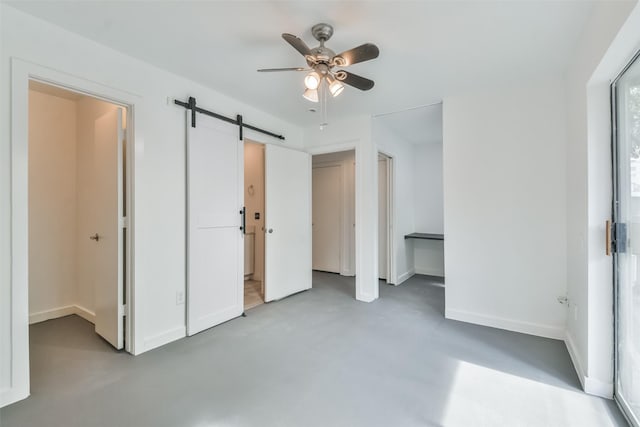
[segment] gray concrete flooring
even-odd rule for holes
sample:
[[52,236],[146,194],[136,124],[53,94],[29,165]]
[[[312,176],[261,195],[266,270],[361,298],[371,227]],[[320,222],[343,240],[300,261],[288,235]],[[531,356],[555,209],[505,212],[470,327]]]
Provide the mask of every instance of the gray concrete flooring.
[[115,351],[93,333],[93,326],[75,315],[31,326],[32,397],[0,410],[1,427],[82,427],[105,426],[111,427],[316,426],[621,426],[626,425],[613,402],[582,393],[563,342],[452,321],[443,318],[444,289],[431,278],[417,275],[397,288],[381,283],[379,300],[369,304],[354,301],[354,279],[326,273],[314,273],[313,290],[249,310],[246,318],[238,318],[190,338],[183,339],[137,357]]

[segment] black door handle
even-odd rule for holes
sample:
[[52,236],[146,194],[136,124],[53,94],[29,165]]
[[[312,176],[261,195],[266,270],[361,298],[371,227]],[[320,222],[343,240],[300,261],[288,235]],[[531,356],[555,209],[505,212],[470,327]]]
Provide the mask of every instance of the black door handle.
[[240,230],[244,233],[242,234],[246,234],[246,209],[244,206],[239,212],[242,217],[242,225],[240,226]]

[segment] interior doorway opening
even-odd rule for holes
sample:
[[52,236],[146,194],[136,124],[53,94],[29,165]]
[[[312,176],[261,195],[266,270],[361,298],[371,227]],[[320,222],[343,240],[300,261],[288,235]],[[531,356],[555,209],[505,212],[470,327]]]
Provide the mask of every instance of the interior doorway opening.
[[264,303],[265,293],[264,269],[265,253],[265,145],[245,139],[244,146],[244,207],[246,217],[245,221],[244,248],[244,309],[248,310]]
[[355,150],[345,151],[325,154],[313,155],[312,160],[312,239],[313,270],[334,273],[346,276],[355,276]]
[[28,214],[29,324],[36,323],[71,315],[78,316],[93,324],[95,332],[116,349],[129,349],[129,338],[125,343],[125,335],[131,336],[127,321],[130,314],[126,311],[129,262],[129,217],[127,159],[127,107],[35,80],[29,80],[28,135]]

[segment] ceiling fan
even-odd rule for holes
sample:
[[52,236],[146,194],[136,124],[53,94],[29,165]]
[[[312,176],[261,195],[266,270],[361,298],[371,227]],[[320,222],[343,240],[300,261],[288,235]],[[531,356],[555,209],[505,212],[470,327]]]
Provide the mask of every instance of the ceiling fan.
[[274,68],[256,70],[260,72],[298,71],[310,72],[305,76],[304,82],[306,89],[303,96],[313,102],[319,102],[318,90],[325,81],[329,91],[334,97],[339,95],[343,90],[345,84],[364,91],[369,90],[374,87],[374,81],[343,70],[335,70],[336,67],[344,67],[377,58],[379,54],[379,50],[377,46],[371,43],[366,43],[336,55],[334,51],[324,46],[325,42],[329,40],[333,34],[333,27],[325,23],[320,23],[313,26],[311,30],[313,37],[321,43],[318,47],[310,49],[303,40],[294,35],[286,33],[282,34],[283,39],[305,57],[308,67]]

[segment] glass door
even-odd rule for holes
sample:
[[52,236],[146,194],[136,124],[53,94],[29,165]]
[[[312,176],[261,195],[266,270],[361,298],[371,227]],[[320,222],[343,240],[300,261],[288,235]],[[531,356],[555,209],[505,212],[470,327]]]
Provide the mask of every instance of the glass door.
[[640,60],[637,55],[634,60],[612,84],[614,120],[614,222],[613,230],[615,273],[615,398],[633,425],[640,426],[640,280],[639,274],[640,244]]

